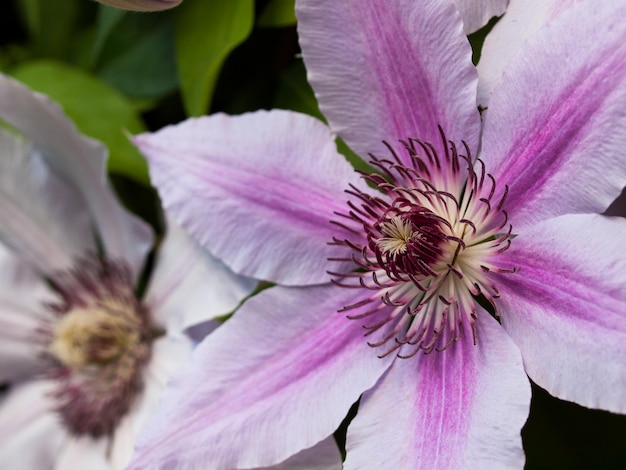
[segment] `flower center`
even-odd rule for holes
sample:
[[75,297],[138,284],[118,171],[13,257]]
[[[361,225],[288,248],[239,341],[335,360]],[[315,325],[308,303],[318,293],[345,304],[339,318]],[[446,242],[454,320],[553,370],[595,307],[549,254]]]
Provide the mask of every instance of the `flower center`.
[[358,320],[369,319],[364,325],[368,336],[377,333],[379,338],[368,343],[373,347],[387,346],[381,357],[395,351],[399,357],[410,357],[421,351],[443,350],[461,339],[470,330],[474,345],[477,340],[475,321],[478,310],[476,301],[482,297],[491,307],[496,318],[498,313],[495,299],[500,295],[493,281],[493,274],[516,272],[515,268],[501,267],[496,257],[510,246],[512,229],[504,206],[508,188],[498,191],[494,177],[486,173],[482,161],[472,159],[468,148],[464,143],[465,155],[459,153],[454,143],[447,141],[442,131],[442,138],[446,151],[444,159],[438,155],[434,146],[416,139],[401,142],[408,157],[402,160],[390,144],[385,143],[391,153],[391,158],[383,159],[372,156],[371,164],[381,172],[362,176],[379,192],[350,189],[349,211],[336,223],[349,231],[350,238],[334,238],[332,244],[345,247],[346,255],[332,260],[356,263],[356,269],[350,272],[331,272],[334,283],[342,287],[359,288],[363,291],[363,299],[342,308],[340,312],[350,312],[348,318]]
[[105,301],[104,306],[91,309],[79,308],[71,311],[60,319],[54,330],[54,339],[50,347],[50,351],[61,363],[78,372],[90,366],[105,366],[119,359],[126,351],[135,347],[140,344],[140,339],[137,326],[133,321],[131,312],[127,312],[122,316],[112,314],[109,305]]
[[149,320],[149,312],[136,298],[130,271],[121,263],[93,256],[79,261],[73,269],[52,276],[51,283],[58,293],[62,301],[48,306],[55,314],[55,319],[45,328],[47,356],[52,360],[49,375],[57,381],[57,387],[54,396],[57,401],[57,409],[68,430],[75,435],[89,435],[95,438],[112,434],[120,420],[129,410],[142,386],[141,372],[150,355],[153,333]]
[[431,275],[432,269],[428,266],[435,266],[444,255],[446,238],[441,226],[445,221],[423,206],[406,204],[408,201],[401,201],[402,205],[395,205],[388,210],[374,226],[374,230],[368,233],[374,253],[383,260],[382,264],[390,275],[397,275],[401,272],[405,274],[420,275]]

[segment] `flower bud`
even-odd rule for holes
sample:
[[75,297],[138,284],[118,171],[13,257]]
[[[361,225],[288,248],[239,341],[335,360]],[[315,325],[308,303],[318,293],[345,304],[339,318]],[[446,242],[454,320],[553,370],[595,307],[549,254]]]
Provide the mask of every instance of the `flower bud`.
[[164,10],[172,8],[176,6],[182,2],[182,0],[95,0],[100,3],[117,8],[134,11],[143,11],[143,12]]

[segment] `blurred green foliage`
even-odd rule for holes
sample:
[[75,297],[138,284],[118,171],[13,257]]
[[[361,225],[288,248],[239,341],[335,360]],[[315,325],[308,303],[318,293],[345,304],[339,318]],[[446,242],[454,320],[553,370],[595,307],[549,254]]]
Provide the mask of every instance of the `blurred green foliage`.
[[148,108],[158,104],[157,100],[169,94],[177,91],[179,85],[175,56],[174,22],[171,15],[135,14],[120,14],[120,11],[102,7],[99,13],[97,34],[91,50],[90,62],[99,78],[133,99],[147,101],[142,106]]
[[246,39],[252,30],[254,11],[254,4],[252,0],[242,0],[223,2],[193,0],[185,2],[175,10],[175,27],[177,61],[181,85],[185,106],[189,115],[194,116],[205,114],[208,110],[213,90],[219,73],[224,61],[233,48]]
[[30,37],[33,55],[61,59],[66,57],[66,53],[72,46],[72,35],[79,23],[79,17],[82,0],[65,0],[61,2],[51,2],[43,0],[17,0],[17,8]]
[[257,24],[262,27],[284,27],[296,25],[295,6],[295,0],[270,0],[261,13],[258,19]]

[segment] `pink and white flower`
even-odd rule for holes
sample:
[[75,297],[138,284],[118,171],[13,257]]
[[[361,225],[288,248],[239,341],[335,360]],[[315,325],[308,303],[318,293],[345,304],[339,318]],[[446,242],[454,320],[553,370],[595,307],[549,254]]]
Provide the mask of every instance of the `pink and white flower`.
[[27,469],[120,469],[128,465],[138,433],[156,409],[162,391],[171,374],[180,368],[191,352],[192,341],[183,333],[187,328],[232,311],[254,287],[253,281],[237,276],[193,242],[183,230],[170,222],[144,296],[137,296],[138,281],[153,240],[151,228],[121,207],[105,177],[106,147],[81,135],[57,105],[5,76],[0,76],[0,117],[18,131],[0,129],[0,273],[0,383],[11,384],[0,402],[0,467]]
[[[286,111],[259,112],[235,117],[214,114],[136,138],[167,207],[187,230],[235,271],[280,284],[248,300],[232,319],[197,347],[190,363],[168,389],[155,425],[142,438],[131,468],[200,468],[207,461],[215,468],[245,468],[276,463],[330,435],[360,397],[358,414],[348,427],[346,468],[521,468],[524,461],[520,432],[528,414],[530,389],[526,375],[557,397],[588,406],[626,414],[626,258],[620,248],[626,234],[626,220],[601,215],[626,184],[626,31],[624,2],[583,0],[537,30],[507,63],[482,118],[477,109],[477,75],[458,11],[450,0],[344,1],[299,0],[297,7],[301,44],[309,77],[331,129],[313,118]],[[360,179],[334,148],[335,132],[379,171]]]

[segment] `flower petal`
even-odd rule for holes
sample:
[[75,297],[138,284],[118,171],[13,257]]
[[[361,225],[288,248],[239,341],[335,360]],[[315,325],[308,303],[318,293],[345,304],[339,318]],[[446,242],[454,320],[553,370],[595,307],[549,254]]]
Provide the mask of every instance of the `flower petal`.
[[168,127],[154,134],[144,134],[136,137],[135,142],[149,160],[152,179],[159,190],[165,206],[179,223],[204,246],[238,273],[287,285],[321,284],[330,280],[326,272],[333,265],[327,260],[336,250],[326,244],[341,230],[329,223],[335,210],[344,210],[345,191],[349,183],[366,188],[343,157],[337,153],[334,141],[327,127],[312,117],[292,112],[275,110],[270,112],[262,111],[233,117],[220,114],[186,121],[180,125]]
[[40,345],[34,339],[36,330],[41,324],[32,316],[23,315],[23,312],[1,309],[0,314],[0,383],[16,380],[41,372]]
[[46,165],[41,155],[20,137],[0,129],[0,198],[0,236],[4,242],[43,274],[49,274],[55,270],[69,267],[74,257],[84,253],[89,250],[95,250],[95,243],[87,210],[75,191],[54,175]]
[[626,190],[623,190],[621,195],[613,201],[607,210],[603,214],[605,215],[626,217]]
[[39,355],[40,351],[40,343],[34,341],[35,335],[35,330],[41,326],[40,320],[45,317],[47,312],[43,306],[44,302],[52,300],[51,293],[40,277],[27,264],[13,256],[6,247],[0,244],[0,382],[17,380],[39,372],[42,365]]
[[626,276],[626,258],[621,248],[626,238],[626,221],[621,218],[612,218],[595,215],[569,215],[550,220],[528,229],[513,240],[512,247],[501,256],[508,265],[518,267],[520,272],[493,277],[501,293],[499,303],[503,325],[521,350],[527,373],[534,381],[554,396],[586,406],[622,413],[626,412]]
[[507,8],[509,0],[484,0],[480,2],[476,2],[476,0],[454,0],[463,19],[464,31],[466,35],[474,32],[486,25],[490,19],[496,16],[501,16]]
[[181,369],[182,365],[188,360],[191,353],[191,344],[188,338],[181,335],[167,335],[158,339],[153,343],[151,360],[144,372],[144,387],[141,394],[130,413],[125,416],[116,428],[110,452],[110,470],[122,470],[126,468],[130,461],[140,433],[155,413],[158,408],[164,388],[173,374]]
[[79,134],[74,124],[63,113],[59,106],[43,95],[34,92],[6,76],[0,75],[0,117],[21,131],[33,144],[53,172],[67,184],[78,192],[89,209],[96,227],[108,254],[125,260],[131,267],[134,273],[138,273],[143,264],[145,256],[152,243],[152,233],[150,228],[139,219],[125,210],[117,200],[106,178],[105,170],[107,155],[106,148],[100,143]]
[[529,382],[524,372],[520,352],[498,323],[482,310],[477,321],[478,342],[475,347],[471,341],[472,333],[467,331],[464,339],[447,350],[404,360],[397,360],[376,386],[363,395],[356,418],[351,423],[348,431],[346,469],[375,468],[451,469],[522,468],[524,463],[521,435],[521,429],[528,416],[531,394]]
[[310,448],[303,450],[281,463],[270,467],[264,467],[258,470],[342,470],[342,458],[337,445],[332,435]]
[[364,158],[370,153],[388,155],[382,140],[395,144],[397,140],[416,137],[441,147],[441,138],[437,126],[441,125],[449,138],[458,142],[465,140],[473,152],[477,149],[480,121],[476,106],[477,73],[471,62],[471,49],[463,31],[461,18],[452,1],[430,0],[390,0],[383,3],[373,0],[303,0],[297,3],[298,31],[309,80],[315,90],[321,109],[332,127],[351,148]]
[[626,3],[586,1],[570,8],[526,42],[524,47],[510,63],[500,84],[494,91],[485,122],[482,155],[488,169],[500,184],[509,184],[507,206],[515,231],[529,224],[562,214],[603,212],[621,191],[626,182],[626,167],[623,163],[623,150],[626,146],[626,27]]
[[56,413],[50,411],[52,404],[48,395],[52,390],[51,382],[41,380],[12,387],[5,398],[0,403],[0,448],[1,464],[3,468],[26,470],[52,470],[59,451],[63,443],[67,439],[67,435]]
[[112,470],[107,462],[108,439],[103,438],[95,440],[89,436],[83,436],[81,437],[70,437],[63,448],[58,455],[54,469],[57,470],[75,470],[77,467],[92,470]]
[[159,324],[165,326],[168,331],[182,331],[190,327],[233,311],[242,300],[254,290],[256,281],[236,275],[223,264],[203,249],[180,227],[168,216],[167,232],[159,251],[155,267],[150,282],[145,301],[152,313],[153,319]]
[[236,314],[201,343],[195,350],[190,363],[168,388],[156,419],[148,426],[130,468],[192,468],[210,460],[214,469],[246,468],[273,465],[318,442],[333,432],[362,392],[373,386],[392,361],[388,358],[381,360],[366,343],[361,325],[337,313],[337,306],[354,302],[355,291],[332,286],[317,286],[304,288],[273,287],[248,300]]
[[[479,74],[478,93],[478,103],[483,107],[487,108],[494,88],[499,82],[503,71],[510,60],[518,52],[525,40],[533,36],[540,28],[554,19],[561,13],[580,0],[511,0],[504,16],[496,24],[486,37],[481,52],[481,56],[477,68]],[[475,3],[469,0],[470,5]]]

